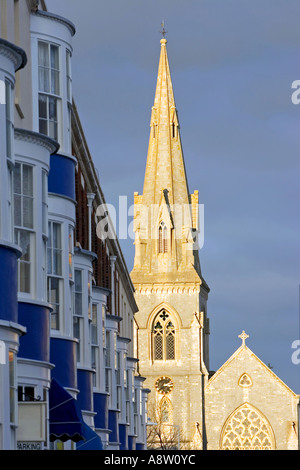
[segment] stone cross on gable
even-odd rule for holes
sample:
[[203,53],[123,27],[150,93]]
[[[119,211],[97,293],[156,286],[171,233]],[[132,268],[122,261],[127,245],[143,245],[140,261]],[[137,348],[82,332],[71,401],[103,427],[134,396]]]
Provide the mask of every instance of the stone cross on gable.
[[242,339],[242,344],[245,345],[245,341],[248,337],[249,339],[249,335],[246,334],[244,330],[241,335],[237,336]]

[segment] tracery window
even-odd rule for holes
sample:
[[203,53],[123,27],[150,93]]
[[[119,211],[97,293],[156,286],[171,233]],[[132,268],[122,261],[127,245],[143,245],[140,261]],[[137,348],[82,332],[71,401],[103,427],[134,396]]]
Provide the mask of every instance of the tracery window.
[[263,415],[249,404],[245,404],[237,410],[229,419],[225,425],[221,442],[221,450],[270,450],[274,449],[273,437],[269,423]]
[[157,315],[154,321],[152,333],[153,337],[153,356],[154,360],[175,360],[175,327],[168,313],[164,310]]
[[240,386],[244,388],[250,387],[252,385],[252,381],[250,376],[246,373],[244,373],[240,378],[238,384]]
[[167,253],[168,251],[168,240],[167,227],[165,223],[163,222],[161,222],[159,228],[159,244],[158,249],[159,247],[159,253]]

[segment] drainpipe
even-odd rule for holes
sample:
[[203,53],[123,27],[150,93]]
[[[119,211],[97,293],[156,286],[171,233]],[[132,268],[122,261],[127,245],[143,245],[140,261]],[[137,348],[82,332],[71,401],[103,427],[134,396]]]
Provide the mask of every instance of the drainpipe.
[[114,315],[116,314],[115,309],[115,275],[114,277],[115,269],[115,264],[117,257],[118,256],[110,256],[111,270],[111,311],[112,309],[111,314]]
[[91,226],[92,208],[92,204],[95,197],[95,194],[93,193],[88,193],[87,196],[88,203],[87,205],[89,210],[88,217],[88,250],[91,251],[92,251],[92,241]]

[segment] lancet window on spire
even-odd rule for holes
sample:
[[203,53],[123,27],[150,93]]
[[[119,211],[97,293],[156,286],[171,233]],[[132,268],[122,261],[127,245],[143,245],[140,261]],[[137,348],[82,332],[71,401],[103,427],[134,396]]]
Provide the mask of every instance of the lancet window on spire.
[[159,253],[167,253],[168,251],[168,240],[167,227],[165,223],[163,222],[161,222],[159,228],[159,244],[158,249]]
[[152,334],[153,344],[153,360],[175,360],[175,327],[168,313],[163,309],[156,317],[153,324]]
[[176,136],[176,127],[174,121],[171,126],[172,130],[172,138],[175,138]]

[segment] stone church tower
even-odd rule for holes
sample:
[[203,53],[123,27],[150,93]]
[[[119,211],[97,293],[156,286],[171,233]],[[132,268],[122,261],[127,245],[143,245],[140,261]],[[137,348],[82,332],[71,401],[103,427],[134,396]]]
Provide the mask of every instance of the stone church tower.
[[209,289],[201,273],[199,257],[198,235],[202,231],[198,219],[198,192],[189,193],[180,138],[179,125],[168,61],[166,46],[167,40],[162,38],[161,49],[155,98],[152,110],[150,136],[143,191],[142,195],[135,193],[134,206],[135,260],[131,276],[136,291],[135,295],[138,308],[136,315],[136,356],[139,360],[139,372],[145,379],[145,387],[149,388],[148,415],[154,424],[147,429],[154,429],[154,439],[149,442],[152,448],[168,442],[168,448],[219,450],[223,449],[256,450],[272,449],[287,450],[299,449],[299,396],[280,380],[245,344],[248,335],[244,332],[240,335],[243,343],[215,373],[209,373],[209,325],[207,315],[207,302]]
[[136,340],[140,374],[146,378],[145,386],[151,390],[148,409],[151,420],[162,424],[165,433],[170,432],[178,433],[182,447],[203,448],[203,402],[204,384],[207,380],[209,364],[209,325],[207,315],[207,301],[209,289],[201,273],[198,250],[198,235],[200,231],[198,217],[198,191],[189,194],[180,136],[179,125],[168,61],[166,45],[167,41],[164,37],[161,41],[161,49],[155,98],[151,117],[149,145],[142,196],[135,192],[134,202],[135,260],[131,276],[136,292],[136,300],[139,310],[136,316],[137,331]]

